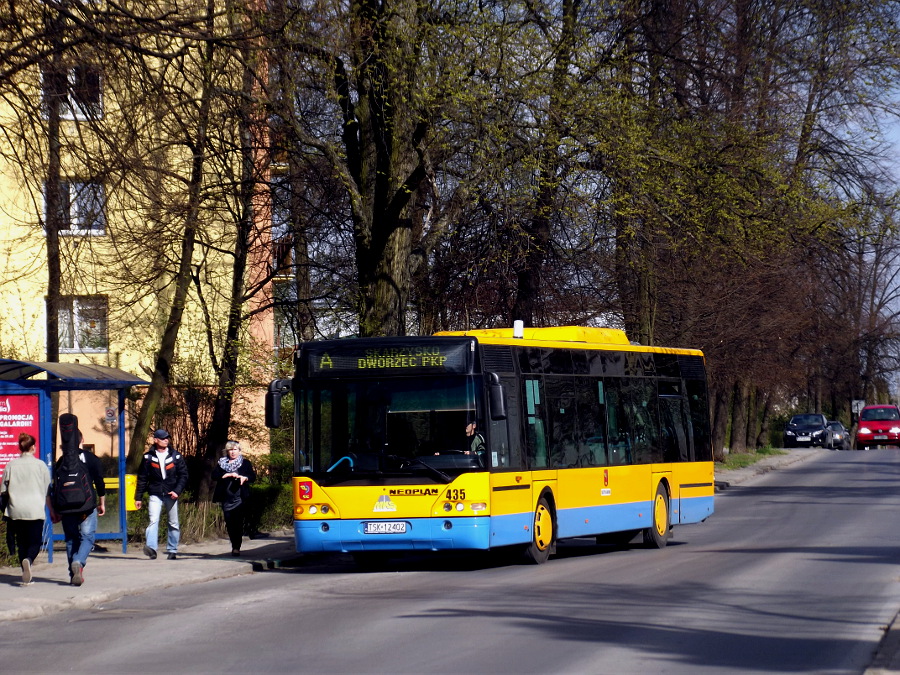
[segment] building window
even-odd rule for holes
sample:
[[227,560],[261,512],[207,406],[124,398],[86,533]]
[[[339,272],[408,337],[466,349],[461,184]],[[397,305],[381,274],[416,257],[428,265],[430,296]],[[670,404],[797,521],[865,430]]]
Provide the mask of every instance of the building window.
[[[92,182],[62,181],[59,186],[59,226],[60,234],[91,234],[100,235],[105,234],[106,222],[105,210],[106,202],[104,186],[100,183]],[[45,213],[48,220],[50,213]]]
[[49,109],[49,103],[55,95],[60,100],[60,114],[62,118],[78,120],[101,117],[103,112],[102,99],[102,79],[100,71],[95,67],[87,65],[77,65],[70,68],[58,70],[46,68],[42,74],[43,99],[46,113]]
[[107,298],[103,296],[63,296],[60,300],[58,323],[60,352],[108,352],[108,313]]
[[291,225],[291,193],[289,180],[287,176],[278,176],[273,178],[271,190],[272,200],[272,224],[271,235],[273,251],[273,267],[277,274],[291,274],[291,268],[294,262],[294,248],[293,231]]
[[296,281],[277,281],[273,283],[275,349],[280,355],[289,354],[293,351],[294,346],[303,342],[300,338],[300,321],[297,306],[297,296]]

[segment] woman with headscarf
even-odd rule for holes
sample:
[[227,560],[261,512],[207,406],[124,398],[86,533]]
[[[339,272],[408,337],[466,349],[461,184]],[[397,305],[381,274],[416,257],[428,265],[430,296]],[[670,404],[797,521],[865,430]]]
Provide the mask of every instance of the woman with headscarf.
[[225,446],[225,456],[220,458],[213,472],[212,478],[217,481],[213,499],[222,505],[226,528],[232,547],[231,556],[239,557],[243,534],[245,517],[250,493],[249,486],[256,479],[256,473],[250,461],[242,456],[240,443],[230,439]]

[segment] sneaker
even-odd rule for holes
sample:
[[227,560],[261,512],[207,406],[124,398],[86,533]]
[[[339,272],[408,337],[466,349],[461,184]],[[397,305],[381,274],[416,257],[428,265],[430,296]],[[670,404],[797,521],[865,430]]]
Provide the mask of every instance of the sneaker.
[[157,559],[157,551],[149,546],[145,545],[143,549],[143,553],[151,559]]
[[73,561],[70,568],[72,576],[71,580],[71,584],[76,586],[80,586],[84,583],[83,570],[83,565],[77,561]]
[[175,552],[170,552],[169,554],[168,552],[167,559],[170,560],[176,560],[177,558],[177,556]]
[[26,558],[21,561],[22,573],[22,582],[26,585],[32,583],[32,575],[31,564],[30,559]]

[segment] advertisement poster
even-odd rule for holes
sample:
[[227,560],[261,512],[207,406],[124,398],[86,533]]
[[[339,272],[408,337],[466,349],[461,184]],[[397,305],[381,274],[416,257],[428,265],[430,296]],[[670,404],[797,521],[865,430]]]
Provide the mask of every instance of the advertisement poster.
[[23,432],[32,435],[35,439],[35,456],[40,458],[39,401],[39,395],[35,394],[23,395],[0,394],[0,473],[8,462],[20,456],[18,448],[18,436]]

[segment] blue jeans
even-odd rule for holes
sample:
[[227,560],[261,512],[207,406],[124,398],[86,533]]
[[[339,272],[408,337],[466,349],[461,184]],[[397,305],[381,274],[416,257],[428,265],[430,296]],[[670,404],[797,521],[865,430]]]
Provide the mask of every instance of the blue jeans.
[[68,563],[70,568],[74,560],[85,566],[89,555],[94,545],[97,526],[97,510],[95,509],[88,514],[81,513],[71,514],[61,514],[61,519],[66,545]]
[[[165,501],[159,497],[150,495],[148,503],[149,525],[145,531],[146,545],[155,551],[158,547],[158,532],[161,513]],[[168,531],[166,553],[176,553],[180,539],[180,532],[178,516],[178,501],[166,498],[165,502],[168,506]]]

